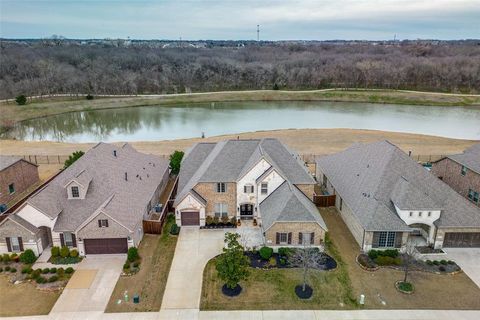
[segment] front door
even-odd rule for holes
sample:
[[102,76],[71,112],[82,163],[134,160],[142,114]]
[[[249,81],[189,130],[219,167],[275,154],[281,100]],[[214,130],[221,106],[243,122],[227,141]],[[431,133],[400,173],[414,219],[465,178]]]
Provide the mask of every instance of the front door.
[[240,212],[241,218],[253,218],[253,205],[251,204],[243,204],[241,205],[240,206]]

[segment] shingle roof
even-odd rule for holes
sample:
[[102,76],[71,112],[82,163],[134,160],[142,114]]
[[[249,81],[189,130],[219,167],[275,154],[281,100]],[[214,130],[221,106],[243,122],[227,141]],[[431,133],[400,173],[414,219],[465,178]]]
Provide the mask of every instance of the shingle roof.
[[294,186],[286,181],[280,186],[263,201],[260,204],[260,210],[262,219],[263,229],[267,230],[276,222],[316,222],[325,230],[327,230],[326,224],[320,215],[315,205],[300,191]]
[[0,171],[1,171],[9,167],[19,161],[25,161],[35,166],[37,166],[36,165],[23,159],[23,158],[15,156],[12,156],[0,155]]
[[451,155],[447,157],[465,166],[471,170],[476,172],[480,174],[480,143],[478,143],[465,150],[462,154]]
[[392,202],[396,201],[404,207],[423,209],[429,206],[442,209],[441,218],[434,223],[439,227],[480,227],[480,209],[469,202],[410,158],[402,151],[386,140],[365,145],[355,145],[342,152],[317,159],[317,166],[327,177],[343,200],[366,230],[371,231],[385,230],[400,231],[409,229],[397,214]]
[[278,140],[269,138],[267,139],[237,140],[227,140],[216,143],[200,143],[194,146],[185,156],[182,162],[178,188],[179,192],[175,206],[180,198],[181,200],[198,182],[236,182],[261,159],[264,158],[281,174],[291,183],[296,184],[314,184],[315,182],[305,167],[301,162],[299,156],[290,150]]
[[36,234],[40,230],[33,225],[19,216],[18,216],[14,214],[11,214],[1,222],[0,225],[9,219],[17,223],[27,230],[34,234]]
[[[52,218],[59,217],[54,227],[54,231],[74,231],[99,208],[128,228],[132,230],[142,217],[147,205],[161,181],[168,167],[168,161],[155,156],[138,152],[128,144],[119,147],[110,144],[100,143],[91,149],[73,164],[62,172],[53,180],[43,188],[27,200],[28,203]],[[82,184],[88,185],[88,191],[85,199],[68,199],[65,187],[63,187],[75,178]],[[112,153],[116,149],[116,156]],[[127,181],[124,179],[127,172]]]

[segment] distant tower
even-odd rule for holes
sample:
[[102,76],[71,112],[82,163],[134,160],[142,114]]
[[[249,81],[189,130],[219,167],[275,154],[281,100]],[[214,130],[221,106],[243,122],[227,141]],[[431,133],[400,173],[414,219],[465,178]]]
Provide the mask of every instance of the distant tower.
[[260,28],[259,27],[261,26],[257,25],[257,41],[259,41]]

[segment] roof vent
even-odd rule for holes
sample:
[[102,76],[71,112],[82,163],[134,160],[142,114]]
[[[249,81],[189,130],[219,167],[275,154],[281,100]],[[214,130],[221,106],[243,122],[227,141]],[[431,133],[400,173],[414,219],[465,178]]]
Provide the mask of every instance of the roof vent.
[[117,157],[117,153],[116,150],[113,150],[113,153],[114,157]]
[[125,171],[125,181],[128,181],[127,171],[126,173]]

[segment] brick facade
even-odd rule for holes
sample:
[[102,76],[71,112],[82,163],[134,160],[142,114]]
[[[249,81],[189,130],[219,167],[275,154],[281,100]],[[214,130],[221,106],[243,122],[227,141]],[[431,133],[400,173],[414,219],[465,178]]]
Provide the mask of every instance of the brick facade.
[[237,212],[236,201],[237,197],[236,190],[236,183],[231,182],[226,184],[226,188],[227,188],[225,193],[220,193],[216,192],[216,187],[217,183],[198,183],[193,189],[203,197],[207,201],[206,208],[205,216],[214,216],[215,212],[215,203],[225,203],[227,207],[228,216],[231,217],[236,216]]
[[[462,165],[448,158],[446,158],[434,163],[433,163],[431,172],[436,176],[442,180],[452,188],[464,197],[468,199],[468,194],[470,188],[476,192],[480,193],[480,174],[471,170],[467,168],[466,175],[461,175]],[[478,206],[480,206],[480,200],[476,203],[472,201],[474,203]]]
[[[19,194],[20,194],[39,181],[38,169],[37,166],[24,160],[20,160],[15,163],[1,171],[0,174],[0,204],[5,204],[9,202],[15,198]],[[15,192],[10,194],[9,187],[12,183],[14,184]]]
[[313,184],[298,184],[295,186],[311,200],[313,200],[313,197],[315,185]]
[[[297,246],[300,244],[299,235],[300,232],[307,233],[314,233],[314,241],[313,245],[317,246],[324,242],[325,236],[325,231],[317,223],[311,222],[275,222],[265,233],[265,239],[267,243],[267,246]],[[292,233],[291,244],[276,244],[276,232],[281,233]]]

